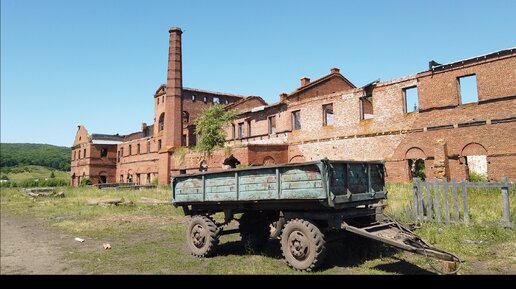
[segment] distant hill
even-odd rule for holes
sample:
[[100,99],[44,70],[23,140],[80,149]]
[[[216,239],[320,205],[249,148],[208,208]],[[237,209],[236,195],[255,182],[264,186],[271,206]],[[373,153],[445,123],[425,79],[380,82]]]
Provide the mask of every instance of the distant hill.
[[9,168],[27,165],[33,165],[46,167],[52,169],[63,171],[70,171],[70,162],[71,148],[67,147],[63,147],[45,144],[15,143],[0,143],[0,167],[3,172],[9,171]]

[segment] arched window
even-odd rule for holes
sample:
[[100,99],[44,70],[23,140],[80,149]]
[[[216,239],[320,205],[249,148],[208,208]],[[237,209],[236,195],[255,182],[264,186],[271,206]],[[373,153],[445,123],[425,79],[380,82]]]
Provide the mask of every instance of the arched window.
[[184,124],[188,124],[189,122],[189,113],[187,111],[183,111],[182,113],[183,121]]
[[164,115],[166,114],[162,113],[159,118],[158,127],[158,131],[162,131],[164,128]]

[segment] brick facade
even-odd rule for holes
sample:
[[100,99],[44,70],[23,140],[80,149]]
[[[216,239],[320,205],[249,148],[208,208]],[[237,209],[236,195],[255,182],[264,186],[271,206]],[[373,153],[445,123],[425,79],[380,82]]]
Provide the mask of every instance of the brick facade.
[[[141,131],[128,135],[119,144],[108,146],[108,158],[97,157],[102,146],[94,141],[82,125],[78,130],[72,150],[72,184],[77,185],[84,176],[100,181],[100,175],[107,175],[108,182],[132,182],[144,184],[157,180],[164,185],[174,175],[199,171],[201,161],[206,160],[209,170],[226,169],[223,163],[233,157],[243,165],[264,165],[315,160],[323,158],[350,160],[383,160],[386,164],[386,176],[389,181],[409,181],[414,172],[414,162],[421,160],[427,178],[467,178],[470,170],[469,162],[485,159],[488,179],[499,180],[503,175],[516,180],[516,149],[513,143],[516,132],[516,50],[508,49],[483,56],[435,66],[428,70],[398,79],[384,82],[377,81],[358,88],[344,77],[337,68],[332,68],[329,74],[313,81],[305,77],[301,79],[300,87],[288,94],[281,94],[278,102],[270,105],[257,96],[241,96],[182,87],[181,32],[178,28],[170,29],[169,62],[167,84],[160,86],[154,95],[155,115],[153,125],[143,124]],[[187,148],[196,145],[194,121],[201,111],[215,103],[221,103],[228,109],[238,110],[237,118],[226,129],[226,145],[205,159],[203,155]],[[466,80],[476,82],[473,88],[476,99],[466,101]],[[414,104],[408,100],[409,91],[417,94]]]

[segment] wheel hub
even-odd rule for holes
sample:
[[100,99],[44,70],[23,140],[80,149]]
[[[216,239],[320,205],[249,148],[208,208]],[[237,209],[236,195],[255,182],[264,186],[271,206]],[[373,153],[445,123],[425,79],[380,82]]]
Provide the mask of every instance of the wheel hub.
[[309,252],[309,248],[307,240],[305,236],[300,232],[293,232],[289,237],[288,242],[292,256],[294,256],[296,259],[301,260],[305,259]]
[[195,225],[191,232],[191,238],[193,242],[193,243],[197,248],[201,248],[204,246],[206,238],[204,229],[201,225],[197,224],[199,225]]

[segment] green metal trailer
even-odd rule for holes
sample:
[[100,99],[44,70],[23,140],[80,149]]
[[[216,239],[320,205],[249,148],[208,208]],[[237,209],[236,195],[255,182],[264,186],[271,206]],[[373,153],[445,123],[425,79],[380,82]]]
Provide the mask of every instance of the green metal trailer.
[[[454,255],[435,248],[395,221],[386,219],[382,212],[385,206],[382,202],[386,197],[383,162],[336,161],[325,159],[319,161],[293,164],[254,167],[216,171],[177,176],[172,178],[172,201],[174,206],[182,208],[185,214],[191,216],[186,232],[187,244],[193,255],[199,257],[206,257],[214,255],[221,235],[239,232],[247,252],[254,252],[260,249],[271,237],[280,239],[282,251],[288,264],[294,269],[309,271],[315,270],[323,263],[326,253],[326,236],[347,232],[358,234],[412,252],[451,262],[460,262],[459,258]],[[224,230],[225,226],[235,219],[236,214],[240,215],[238,229]],[[216,223],[212,216],[219,212],[224,212],[224,222]]]

